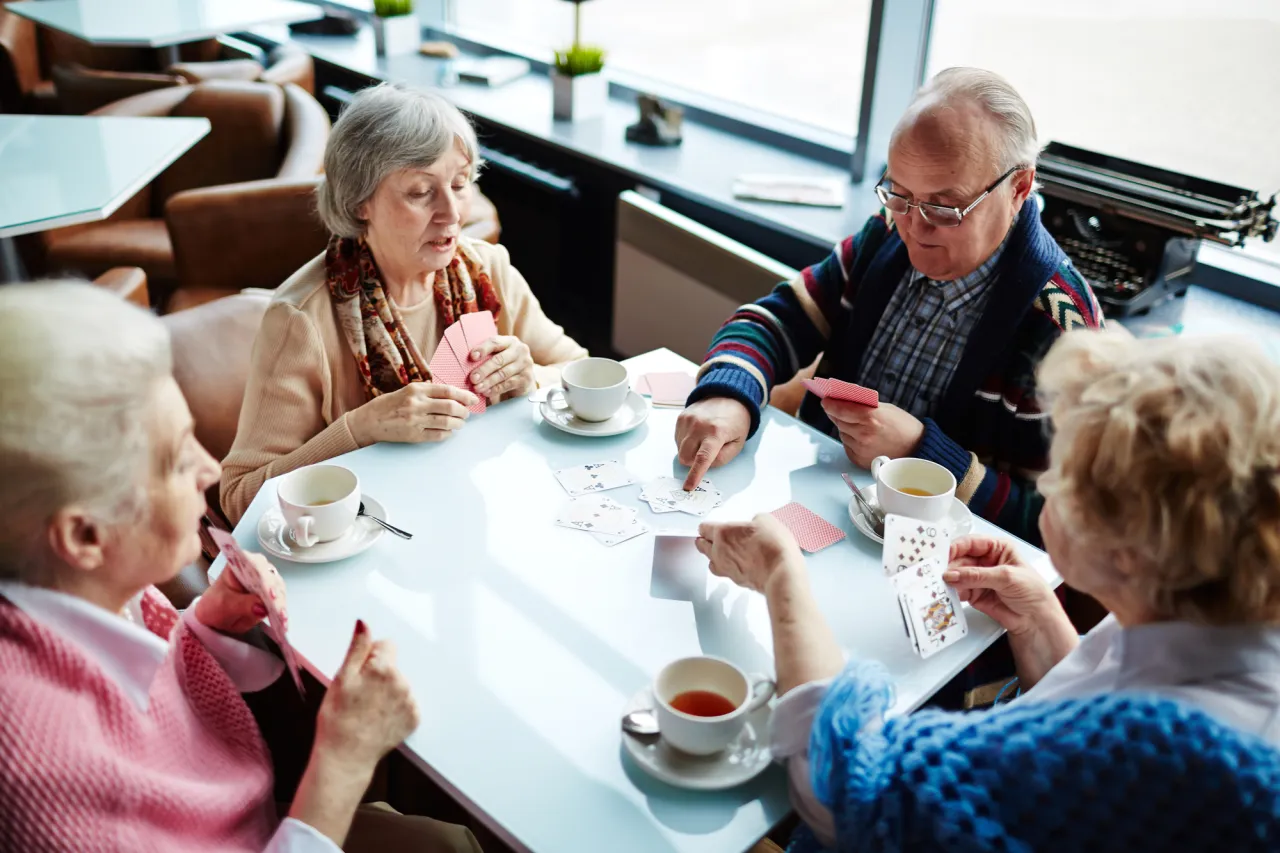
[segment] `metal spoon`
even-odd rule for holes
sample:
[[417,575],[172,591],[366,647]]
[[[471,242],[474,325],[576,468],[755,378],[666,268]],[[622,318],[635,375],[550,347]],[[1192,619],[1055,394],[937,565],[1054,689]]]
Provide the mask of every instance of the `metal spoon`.
[[874,533],[882,539],[884,535],[884,516],[869,503],[848,474],[842,474],[843,479],[862,508],[864,515],[870,524]]
[[361,502],[359,507],[358,516],[370,519],[388,531],[406,540],[412,539],[412,534],[398,528],[366,512],[365,504]]
[[656,716],[650,708],[629,712],[622,719],[621,723],[623,730],[633,735],[646,736],[652,736],[660,734]]

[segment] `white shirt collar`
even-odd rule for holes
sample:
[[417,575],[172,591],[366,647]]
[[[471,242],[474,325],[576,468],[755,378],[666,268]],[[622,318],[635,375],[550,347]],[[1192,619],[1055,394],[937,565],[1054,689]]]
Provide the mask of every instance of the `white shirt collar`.
[[130,621],[122,615],[113,614],[83,599],[62,592],[9,581],[0,581],[0,594],[30,617],[76,645],[102,668],[108,677],[121,687],[138,708],[144,712],[148,709],[150,688],[160,666],[169,652],[169,644],[141,625]]

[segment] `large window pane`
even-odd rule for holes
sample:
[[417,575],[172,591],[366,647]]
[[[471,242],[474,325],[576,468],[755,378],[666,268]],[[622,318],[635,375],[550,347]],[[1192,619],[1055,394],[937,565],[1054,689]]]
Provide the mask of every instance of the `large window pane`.
[[[1275,0],[1073,0],[1060,3],[1020,0],[937,0],[929,64],[931,72],[959,64],[985,67],[1005,75],[1030,103],[1043,141],[1054,140],[1180,172],[1272,193],[1280,187],[1280,3]],[[1280,243],[1250,243],[1280,257]]]
[[[865,50],[870,0],[664,0],[594,0],[582,5],[583,41],[606,48],[610,67],[645,75],[663,83],[851,137],[855,134]],[[573,4],[562,0],[454,0],[460,31],[481,41],[487,37],[543,57],[572,41]]]

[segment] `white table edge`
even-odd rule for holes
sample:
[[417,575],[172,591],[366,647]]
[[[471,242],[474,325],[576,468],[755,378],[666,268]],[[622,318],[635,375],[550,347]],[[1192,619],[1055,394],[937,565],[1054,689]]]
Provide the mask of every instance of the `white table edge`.
[[[217,37],[228,33],[221,28],[192,29],[169,37],[149,38],[87,38],[81,34],[64,29],[40,17],[26,14],[28,8],[16,8],[25,4],[8,4],[6,9],[39,25],[44,26],[91,45],[105,47],[123,47],[164,48]],[[268,16],[243,27],[247,29],[258,26],[265,26],[319,20],[325,14],[319,6],[306,0],[289,0],[301,6],[310,6],[315,14],[305,15],[301,11],[285,14]]]
[[[196,123],[200,123],[200,132],[193,140],[177,143],[149,168],[145,170],[106,206],[96,210],[89,210],[7,226],[0,226],[0,239],[8,238],[80,224],[102,221],[110,217],[123,203],[131,198],[208,134],[212,130],[209,119],[202,117],[174,117],[157,119],[163,121],[178,121],[188,123],[194,131]],[[96,120],[115,118],[110,116],[93,117]]]

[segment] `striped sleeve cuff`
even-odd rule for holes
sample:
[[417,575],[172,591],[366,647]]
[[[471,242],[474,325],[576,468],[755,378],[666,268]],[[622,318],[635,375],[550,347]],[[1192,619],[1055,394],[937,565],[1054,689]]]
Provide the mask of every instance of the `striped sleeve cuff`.
[[751,424],[748,439],[754,435],[760,426],[762,401],[760,382],[746,369],[736,365],[724,363],[708,365],[685,405],[690,405],[704,399],[719,397],[725,397],[737,400],[747,408],[751,419]]
[[923,459],[934,462],[948,469],[954,476],[958,484],[964,481],[972,460],[971,454],[943,432],[932,418],[925,418],[923,422],[925,427],[923,436],[914,456]]

